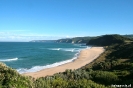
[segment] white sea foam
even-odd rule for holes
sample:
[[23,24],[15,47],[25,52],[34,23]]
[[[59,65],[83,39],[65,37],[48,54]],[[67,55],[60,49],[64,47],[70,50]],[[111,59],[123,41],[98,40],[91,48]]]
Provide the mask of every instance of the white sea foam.
[[84,48],[49,48],[49,50],[56,50],[60,51],[58,50],[65,51],[76,52],[81,50],[82,49]]
[[15,61],[19,59],[17,58],[13,58],[11,59],[0,59],[0,61],[4,62]]
[[74,52],[75,48],[63,48],[62,51],[67,51]]
[[72,44],[76,46],[81,46],[81,44]]
[[62,48],[49,48],[49,50],[60,50]]
[[[77,52],[72,59],[67,60],[59,62],[58,62],[51,64],[43,66],[35,66],[29,69],[25,68],[22,68],[16,70],[21,74],[24,73],[32,72],[35,72],[45,69],[59,66],[64,64],[69,63],[75,60],[75,58],[76,60],[79,54],[82,49],[86,49],[84,48],[53,48],[49,50],[58,50],[69,51],[73,52],[71,51],[76,51]],[[89,48],[91,47],[86,47]]]
[[77,59],[78,53],[76,53],[74,57],[71,59],[59,62],[54,63],[49,65],[41,66],[35,66],[29,69],[25,68],[22,68],[16,70],[21,74],[24,73],[32,72],[35,72],[45,69],[59,66],[73,61],[73,60]]

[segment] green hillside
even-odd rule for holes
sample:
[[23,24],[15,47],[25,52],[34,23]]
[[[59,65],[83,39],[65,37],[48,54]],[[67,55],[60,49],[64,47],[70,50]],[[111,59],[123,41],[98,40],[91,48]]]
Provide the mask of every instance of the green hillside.
[[131,39],[120,35],[105,35],[97,37],[96,37],[90,40],[87,44],[87,45],[91,45],[102,46],[108,46],[114,44],[118,44],[130,41],[133,41]]
[[[132,84],[133,86],[133,44],[131,41],[130,43],[126,43],[116,44],[106,47],[106,51],[93,62],[83,67],[82,69],[86,70],[90,70],[91,69],[96,72],[107,72],[115,74],[117,77],[118,78],[113,81],[107,82],[111,79],[109,78],[105,81],[101,82],[97,80],[93,79],[93,81],[104,84],[112,83],[114,82],[116,84]],[[100,77],[101,81],[103,79],[101,75]],[[96,79],[100,79],[98,78],[96,77]],[[116,80],[118,81],[115,81]]]

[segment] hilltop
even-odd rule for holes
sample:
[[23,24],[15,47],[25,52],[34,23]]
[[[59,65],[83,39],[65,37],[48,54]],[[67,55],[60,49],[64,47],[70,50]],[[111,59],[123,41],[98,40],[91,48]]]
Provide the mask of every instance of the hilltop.
[[120,35],[114,34],[116,35],[105,35],[96,37],[90,40],[87,44],[87,45],[91,45],[102,46],[108,46],[114,44],[121,44],[119,43],[129,42],[133,40],[131,39]]

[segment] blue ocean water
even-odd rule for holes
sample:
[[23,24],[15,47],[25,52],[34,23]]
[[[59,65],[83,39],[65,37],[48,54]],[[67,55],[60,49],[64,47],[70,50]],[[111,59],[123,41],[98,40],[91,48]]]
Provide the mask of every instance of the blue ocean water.
[[79,52],[83,49],[87,48],[87,46],[82,46],[82,44],[78,44],[60,43],[53,43],[35,42],[0,42],[0,62],[2,62],[6,64],[6,65],[11,67],[17,70],[19,73],[34,72],[47,68],[49,68],[61,65],[72,61],[77,58]]

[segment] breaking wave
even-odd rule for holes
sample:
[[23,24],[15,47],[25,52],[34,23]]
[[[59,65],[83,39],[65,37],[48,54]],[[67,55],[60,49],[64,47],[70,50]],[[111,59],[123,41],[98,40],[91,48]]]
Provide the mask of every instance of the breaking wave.
[[35,66],[29,69],[25,68],[22,68],[16,70],[21,74],[24,73],[32,72],[35,72],[45,69],[59,66],[73,61],[73,60],[77,59],[77,57],[79,53],[76,53],[74,57],[71,59],[59,62],[58,62],[51,64],[43,66]]
[[0,59],[0,61],[5,62],[15,61],[19,59],[17,58],[13,58],[11,59]]
[[66,51],[75,52],[82,50],[82,48],[51,48],[48,50],[55,50],[60,51],[58,50],[62,51]]

